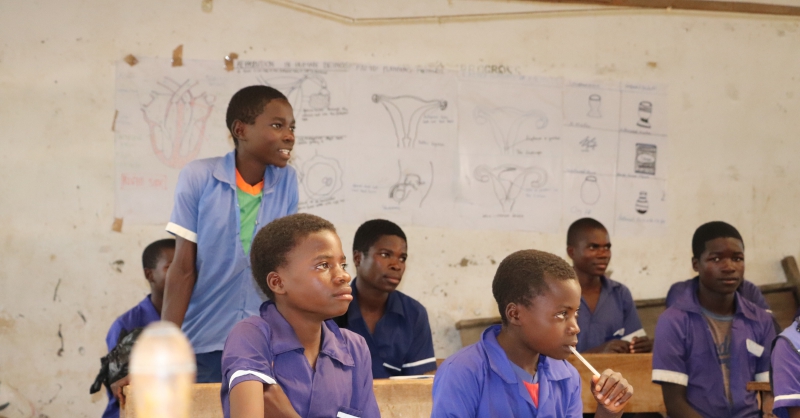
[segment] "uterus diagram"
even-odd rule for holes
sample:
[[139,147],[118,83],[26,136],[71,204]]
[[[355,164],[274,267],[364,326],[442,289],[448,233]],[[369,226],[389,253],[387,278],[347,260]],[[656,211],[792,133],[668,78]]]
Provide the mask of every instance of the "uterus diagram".
[[149,131],[151,146],[155,156],[165,165],[172,168],[180,168],[197,157],[206,138],[206,125],[214,107],[215,97],[197,91],[198,81],[187,80],[181,83],[169,78],[164,78],[150,94],[150,101],[142,106],[141,110]]
[[334,158],[330,158],[318,155],[315,155],[311,158],[299,166],[298,180],[309,198],[318,200],[332,197],[343,187],[343,171],[338,160]]
[[415,202],[418,201],[418,206],[421,208],[433,185],[434,179],[434,167],[433,162],[428,162],[427,166],[418,165],[411,167],[403,168],[401,161],[398,161],[398,181],[392,185],[389,192],[389,197],[398,204],[401,204],[413,196]]
[[473,112],[473,117],[476,123],[480,125],[489,125],[495,142],[504,154],[511,154],[517,146],[529,139],[526,133],[530,126],[527,122],[532,122],[535,129],[540,130],[548,126],[548,118],[546,114],[542,112],[534,110],[526,111],[511,107],[487,108],[483,106],[477,106]]
[[509,213],[512,211],[516,201],[522,191],[526,189],[539,189],[547,185],[548,175],[547,171],[539,167],[523,167],[516,165],[506,164],[495,167],[490,167],[486,165],[481,165],[475,168],[474,173],[474,177],[477,181],[485,183],[487,182],[491,183],[495,196],[501,206],[503,213]]
[[397,141],[397,148],[413,148],[417,142],[419,127],[423,117],[431,111],[435,110],[444,111],[448,105],[447,101],[435,99],[428,100],[415,96],[410,95],[390,96],[375,93],[372,97],[372,102],[382,105],[388,113],[391,119]]

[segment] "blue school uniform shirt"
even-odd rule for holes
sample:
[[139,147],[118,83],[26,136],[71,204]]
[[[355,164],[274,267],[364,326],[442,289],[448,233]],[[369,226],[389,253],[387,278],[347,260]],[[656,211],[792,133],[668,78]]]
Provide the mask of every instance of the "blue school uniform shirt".
[[[763,295],[759,288],[751,282],[744,279],[741,285],[737,288],[736,292],[745,299],[766,310],[770,313],[772,312]],[[678,297],[687,288],[693,286],[698,286],[699,280],[699,276],[685,281],[674,283],[669,290],[666,299],[665,307],[670,307]]]
[[353,298],[344,317],[337,318],[339,324],[346,324],[344,327],[362,336],[366,341],[372,357],[372,370],[373,378],[387,378],[394,376],[418,375],[436,369],[436,361],[427,311],[419,302],[399,291],[391,292],[388,297],[384,315],[377,323],[373,334],[370,333],[364,320],[358,302],[358,293],[356,285],[357,278],[352,281]]
[[[196,268],[197,278],[182,326],[196,353],[204,353],[221,350],[228,332],[240,320],[258,313],[263,298],[252,277],[249,255],[244,252],[239,238],[240,228],[240,215],[236,183],[235,152],[230,152],[226,156],[192,161],[182,169],[176,186],[174,208],[166,231],[197,244]],[[297,212],[298,196],[296,173],[291,166],[280,168],[269,164],[265,169],[261,204],[253,234],[273,220]]]
[[[109,330],[106,338],[106,342],[109,352],[116,347],[119,337],[123,332],[128,333],[136,328],[144,327],[153,322],[160,320],[160,316],[148,295],[137,305],[116,319],[112,324]],[[119,403],[108,388],[106,389],[109,400],[107,407],[103,414],[103,418],[115,418],[119,417]]]
[[580,353],[614,339],[622,339],[629,341],[635,337],[645,337],[646,333],[643,328],[630,291],[625,285],[601,275],[601,290],[599,299],[594,312],[590,312],[585,300],[581,297],[581,305],[578,317],[578,323],[580,331],[576,348]]
[[503,349],[499,345],[496,338],[501,329],[501,325],[494,325],[484,331],[479,342],[464,348],[447,359],[438,370],[433,383],[433,405],[431,418],[502,417],[582,417],[581,383],[578,371],[565,360],[556,360],[540,355],[537,374],[539,381],[539,408],[536,407],[523,381],[519,379]]
[[764,310],[735,293],[735,312],[731,327],[730,388],[733,404],[729,404],[725,391],[716,345],[697,297],[698,283],[694,283],[677,296],[672,306],[665,310],[658,319],[654,341],[652,381],[656,383],[671,383],[686,386],[686,397],[689,404],[704,417],[736,418],[745,417],[759,418],[760,414],[755,392],[746,390],[748,381],[769,381],[770,346],[775,334],[771,316]]
[[261,304],[260,316],[251,317],[237,323],[228,337],[222,354],[222,378],[221,399],[225,418],[230,418],[229,394],[231,389],[241,382],[253,380],[269,384],[278,384],[284,391],[296,412],[302,417],[381,417],[374,393],[369,350],[362,337],[347,330],[339,329],[331,319],[322,323],[322,344],[315,368],[311,368],[304,354],[304,350],[292,327],[279,312],[272,300]]
[[798,332],[798,318],[790,326],[783,331],[775,341],[771,357],[772,369],[772,390],[774,397],[773,413],[781,418],[788,418],[788,408],[795,407],[800,407],[800,332]]

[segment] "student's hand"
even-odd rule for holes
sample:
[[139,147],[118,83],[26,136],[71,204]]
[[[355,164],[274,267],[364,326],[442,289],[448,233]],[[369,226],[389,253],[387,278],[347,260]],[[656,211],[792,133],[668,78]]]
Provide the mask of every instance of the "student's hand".
[[642,337],[634,337],[629,345],[630,353],[647,353],[652,352],[653,346],[653,340],[651,340],[646,336]]
[[[631,398],[633,394],[633,388],[621,374],[610,369],[606,369],[600,376],[592,376],[591,392],[598,402],[598,416],[611,414],[615,415],[621,413],[627,403]],[[601,412],[607,412],[603,415]]]
[[110,389],[113,395],[118,401],[121,408],[125,408],[126,398],[123,391],[124,386],[128,386],[130,383],[130,374],[110,384]]
[[586,351],[588,353],[626,353],[630,352],[630,347],[628,342],[616,339],[607,342],[603,344],[593,348]]
[[269,384],[264,386],[263,398],[264,400],[264,417],[285,418],[300,418],[299,414],[294,409],[288,397],[278,384]]

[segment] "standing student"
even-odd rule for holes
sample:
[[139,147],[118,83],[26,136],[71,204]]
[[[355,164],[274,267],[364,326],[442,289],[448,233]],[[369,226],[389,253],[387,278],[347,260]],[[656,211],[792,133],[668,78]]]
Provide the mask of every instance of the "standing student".
[[795,321],[778,336],[774,343],[771,360],[772,369],[772,392],[774,396],[773,414],[781,418],[800,418],[800,316],[796,316]]
[[[153,322],[160,320],[166,275],[174,257],[175,245],[175,239],[162,239],[149,244],[143,252],[142,257],[143,272],[151,291],[140,303],[116,319],[112,324],[107,334],[106,341],[109,352],[117,346],[120,335],[129,333],[137,328],[144,327]],[[109,401],[106,409],[103,414],[103,418],[119,418],[120,401],[124,402],[123,387],[129,384],[130,380],[127,376],[115,382],[111,382],[111,386],[107,391]]]
[[353,291],[353,299],[345,315],[336,319],[337,324],[364,337],[369,347],[372,358],[372,372],[374,378],[386,378],[403,375],[417,375],[436,370],[436,362],[427,311],[418,301],[396,290],[403,276],[408,255],[406,237],[402,229],[394,223],[384,219],[374,219],[364,223],[356,231],[353,244],[353,261],[356,267],[357,276],[351,284]]
[[379,418],[380,414],[374,394],[369,349],[361,336],[339,327],[330,319],[344,313],[352,299],[349,274],[345,270],[346,259],[334,227],[328,221],[310,214],[296,214],[273,221],[256,234],[251,253],[254,280],[269,300],[261,305],[260,314],[241,321],[234,327],[226,341],[222,359],[223,377],[221,396],[225,418],[280,417],[349,417]]
[[235,142],[235,150],[225,156],[193,161],[182,170],[176,187],[174,207],[167,230],[176,236],[176,255],[167,277],[163,318],[179,325],[191,342],[196,354],[198,382],[221,382],[220,361],[225,338],[237,321],[256,314],[262,301],[252,280],[248,255],[253,236],[262,227],[274,219],[297,212],[298,199],[297,180],[295,170],[287,165],[295,140],[294,134],[295,122],[291,106],[283,94],[268,86],[250,86],[239,90],[231,99],[227,109],[226,122]]
[[[501,417],[581,417],[583,409],[580,377],[576,369],[565,360],[571,353],[570,346],[576,346],[579,329],[576,316],[580,306],[580,288],[574,272],[566,262],[555,255],[534,250],[522,250],[509,255],[499,265],[492,284],[492,292],[500,310],[502,325],[495,325],[486,329],[477,343],[464,348],[446,360],[439,369],[434,380],[432,418]],[[633,389],[621,375],[609,369],[604,371],[601,376],[592,378],[591,391],[598,401],[597,417],[620,416],[624,407],[633,394]]]
[[745,268],[744,245],[740,234],[732,225],[720,221],[703,224],[696,230],[692,239],[692,265],[700,279],[684,291],[658,319],[653,356],[652,381],[661,384],[665,406],[670,417],[760,417],[756,393],[745,388],[749,381],[767,381],[769,377],[770,346],[775,335],[771,315],[735,292],[742,282]]
[[577,348],[579,352],[598,353],[646,353],[652,351],[653,344],[644,331],[630,291],[626,286],[606,277],[605,273],[611,259],[611,242],[606,228],[599,222],[591,218],[582,218],[572,223],[567,232],[567,253],[571,260],[581,288],[581,313],[578,318],[578,323],[582,331],[579,335]]

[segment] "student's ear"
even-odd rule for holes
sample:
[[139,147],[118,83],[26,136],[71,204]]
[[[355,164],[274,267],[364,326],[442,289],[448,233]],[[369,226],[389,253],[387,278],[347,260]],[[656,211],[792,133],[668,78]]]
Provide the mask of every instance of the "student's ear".
[[277,295],[278,294],[282,295],[286,293],[284,286],[282,277],[278,273],[273,271],[268,274],[266,278],[267,285],[272,292]]
[[240,141],[241,141],[244,136],[245,128],[245,123],[237,119],[235,120],[234,120],[231,127],[231,131],[233,135],[233,137]]
[[699,259],[692,257],[692,267],[695,272],[699,272]]
[[574,247],[570,245],[568,245],[567,248],[567,253],[570,259],[573,260],[574,260]]
[[147,280],[151,285],[154,284],[153,269],[148,268],[144,268],[144,272],[146,280]]
[[517,303],[509,303],[506,307],[505,312],[507,321],[511,325],[519,325],[519,311]]
[[356,268],[358,268],[362,260],[363,254],[361,251],[355,250],[353,252],[353,263]]

